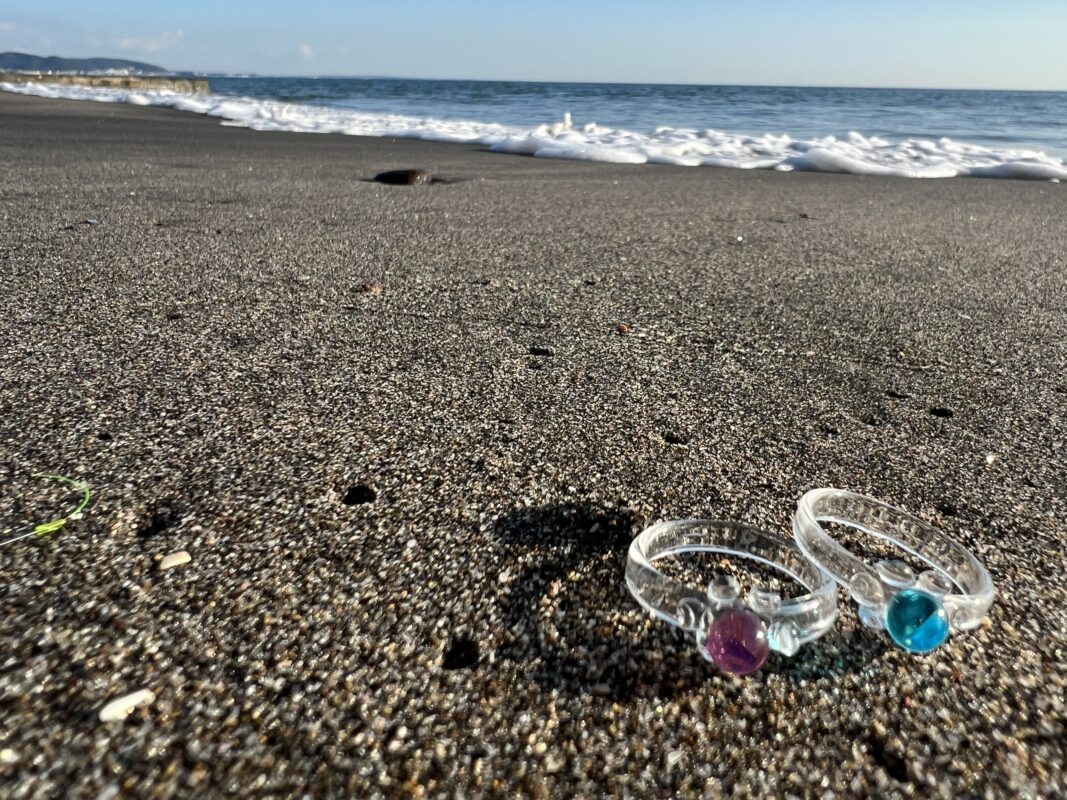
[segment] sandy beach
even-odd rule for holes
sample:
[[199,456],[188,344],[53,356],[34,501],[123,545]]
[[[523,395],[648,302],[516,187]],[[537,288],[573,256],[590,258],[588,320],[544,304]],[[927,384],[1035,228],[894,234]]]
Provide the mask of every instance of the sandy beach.
[[[671,797],[1055,797],[1067,792],[1064,751],[1067,637],[1067,185],[1009,180],[931,180],[567,162],[485,152],[474,146],[325,135],[254,132],[178,111],[0,95],[0,527],[17,533],[42,470],[87,480],[94,497],[84,516],[54,536],[0,548],[0,797],[218,797],[240,791],[266,797]],[[717,673],[682,635],[642,614],[622,583],[627,544],[646,523],[680,517],[736,518],[786,533],[798,497],[817,485],[862,491],[913,511],[959,537],[990,569],[999,593],[987,623],[926,657],[908,655],[861,625],[844,593],[838,625],[822,640],[744,680]],[[368,180],[383,169],[423,167],[446,181],[424,187],[383,186]],[[145,688],[156,697],[117,725],[98,719],[107,702]],[[161,571],[160,558],[183,549],[190,563]]]

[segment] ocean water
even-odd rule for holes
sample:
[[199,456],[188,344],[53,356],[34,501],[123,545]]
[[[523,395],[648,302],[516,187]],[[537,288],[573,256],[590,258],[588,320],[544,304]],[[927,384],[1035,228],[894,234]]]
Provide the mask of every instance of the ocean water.
[[1067,178],[1067,92],[1028,92],[880,89],[446,81],[390,79],[232,77],[211,77],[212,95],[199,97],[172,93],[6,84],[3,88],[49,96],[167,106],[224,118],[224,123],[257,129],[405,137],[477,143],[493,150],[545,157],[617,162],[839,172],[925,177],[977,176],[1058,180]]

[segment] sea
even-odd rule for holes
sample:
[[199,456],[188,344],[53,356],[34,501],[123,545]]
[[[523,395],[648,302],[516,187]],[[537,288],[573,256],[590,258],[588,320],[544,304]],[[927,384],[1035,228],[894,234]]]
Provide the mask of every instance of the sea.
[[164,106],[221,118],[223,123],[261,130],[401,137],[477,144],[491,150],[540,157],[627,163],[835,172],[925,178],[964,176],[1061,181],[1067,178],[1067,92],[985,91],[913,89],[518,82],[329,77],[318,78],[209,76],[212,93],[202,95],[35,84],[0,84],[0,88],[45,96]]

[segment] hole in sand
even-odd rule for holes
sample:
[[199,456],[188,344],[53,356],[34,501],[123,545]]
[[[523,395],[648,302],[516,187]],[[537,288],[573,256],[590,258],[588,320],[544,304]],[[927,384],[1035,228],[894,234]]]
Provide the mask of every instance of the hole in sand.
[[903,758],[889,750],[886,743],[872,739],[868,744],[868,750],[874,763],[882,767],[889,777],[898,782],[905,783],[910,782],[907,765]]
[[163,504],[156,507],[152,510],[149,517],[140,527],[137,532],[139,538],[149,538],[163,533],[178,523],[180,516],[179,510],[172,505]]
[[372,503],[376,500],[377,494],[374,488],[366,484],[362,483],[350,487],[346,492],[342,499],[343,504],[350,506]]
[[479,648],[477,642],[465,637],[454,637],[448,649],[444,654],[442,665],[445,670],[467,669],[475,666],[479,658]]

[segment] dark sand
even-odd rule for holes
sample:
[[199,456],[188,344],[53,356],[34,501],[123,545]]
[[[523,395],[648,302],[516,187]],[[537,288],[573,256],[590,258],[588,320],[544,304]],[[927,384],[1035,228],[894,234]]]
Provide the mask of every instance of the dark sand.
[[[378,796],[822,796],[1053,797],[1065,793],[1067,478],[1067,185],[969,179],[932,181],[557,162],[487,153],[471,146],[254,132],[171,111],[0,96],[0,537],[19,532],[44,488],[28,476],[41,468],[88,479],[96,495],[85,517],[51,539],[0,549],[0,797]],[[943,525],[986,561],[1000,590],[990,621],[926,657],[909,656],[858,624],[849,600],[830,635],[744,681],[717,674],[681,635],[641,614],[621,581],[627,541],[646,521],[685,516],[736,517],[786,532],[797,497],[819,484],[871,493]],[[363,179],[397,167],[423,167],[458,182],[409,188],[380,186]],[[122,723],[98,721],[107,701],[145,687],[158,696]],[[161,573],[157,559],[185,548],[192,563]]]

